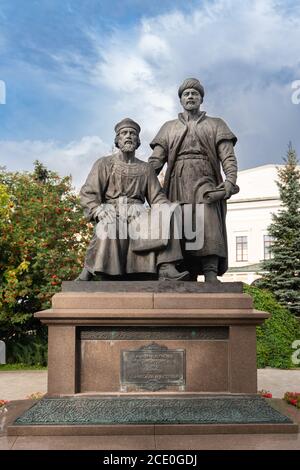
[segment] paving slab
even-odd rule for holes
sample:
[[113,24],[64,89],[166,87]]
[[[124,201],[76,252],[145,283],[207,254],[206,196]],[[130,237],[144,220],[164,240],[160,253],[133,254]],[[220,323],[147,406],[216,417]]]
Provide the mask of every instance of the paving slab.
[[298,434],[293,435],[275,434],[261,434],[255,435],[251,434],[221,435],[213,434],[215,435],[203,435],[199,436],[177,435],[156,436],[156,449],[163,450],[171,449],[176,450],[276,450],[288,450],[300,450],[300,435]]
[[8,436],[1,436],[0,439],[0,450],[8,450],[12,449],[13,445],[15,442],[17,438],[12,436],[6,437]]
[[296,392],[300,392],[300,369],[291,370],[287,370],[268,368],[263,369],[258,369],[258,390],[268,390],[272,393],[274,398],[282,398],[286,391]]
[[36,370],[30,371],[0,371],[0,399],[9,400],[20,400],[24,399],[28,396],[33,393],[39,392],[46,393],[47,389],[47,370]]
[[36,436],[18,437],[14,443],[13,442],[12,450],[90,450],[123,450],[127,449],[134,450],[146,450],[155,449],[155,439],[154,435],[150,436],[136,436],[61,436],[57,437],[45,436]]
[[[46,369],[41,371],[0,371],[0,399],[13,400],[22,400],[32,393],[39,392],[46,393],[47,389],[47,373]],[[274,398],[282,398],[284,393],[287,391],[300,392],[300,369],[290,370],[285,370],[269,368],[258,370],[258,390],[267,390],[272,392]]]

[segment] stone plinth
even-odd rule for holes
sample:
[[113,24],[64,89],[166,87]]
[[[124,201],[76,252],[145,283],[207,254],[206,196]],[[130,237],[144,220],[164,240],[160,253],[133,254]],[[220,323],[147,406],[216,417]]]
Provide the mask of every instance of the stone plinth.
[[22,414],[8,429],[10,436],[43,435],[88,435],[152,434],[295,433],[298,428],[290,419],[275,410],[263,399],[257,395],[256,344],[256,327],[268,317],[267,313],[254,310],[251,297],[242,293],[241,283],[215,285],[181,282],[80,282],[63,284],[63,291],[53,297],[51,309],[35,314],[49,329],[48,395]]
[[53,296],[51,309],[35,314],[49,329],[48,396],[83,394],[148,394],[161,395],[178,393],[183,396],[205,393],[252,394],[257,393],[256,348],[256,327],[268,317],[267,313],[254,310],[251,297],[242,293],[241,283],[213,285],[187,282],[170,283],[147,281],[140,283],[130,283],[116,282],[64,283],[62,292]]
[[251,395],[229,395],[185,397],[180,396],[166,397],[85,397],[80,396],[69,398],[55,398],[43,399],[35,404],[21,415],[8,430],[9,436],[44,435],[104,435],[137,434],[141,435],[186,434],[214,434],[289,433],[296,433],[298,428],[290,419],[273,408],[267,401],[260,397]]

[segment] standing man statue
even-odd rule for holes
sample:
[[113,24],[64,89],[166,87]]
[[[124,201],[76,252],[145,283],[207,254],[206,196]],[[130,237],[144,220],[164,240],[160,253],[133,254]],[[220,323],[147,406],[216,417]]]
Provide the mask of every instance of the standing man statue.
[[[140,160],[135,157],[135,152],[140,144],[139,136],[140,126],[131,119],[125,118],[115,126],[116,137],[115,142],[118,153],[101,158],[96,161],[80,192],[80,197],[86,218],[97,224],[95,232],[86,254],[84,268],[76,281],[87,281],[92,280],[94,275],[98,273],[111,276],[122,276],[137,273],[159,273],[159,279],[166,280],[186,280],[190,273],[177,271],[176,264],[183,260],[180,240],[170,235],[161,244],[159,240],[141,240],[137,242],[127,230],[129,225],[139,220],[139,214],[147,213],[144,204],[146,200],[150,206],[166,204],[168,209],[171,205],[162,189],[154,170],[149,163]],[[167,220],[169,235],[173,226],[173,212],[168,210],[169,216]],[[101,227],[101,236],[98,234]],[[149,218],[145,217],[146,223]]]
[[[233,147],[237,141],[236,137],[222,119],[208,116],[205,112],[200,110],[204,95],[204,89],[201,83],[196,78],[188,78],[179,86],[178,94],[184,111],[178,115],[178,119],[166,122],[161,128],[150,145],[153,150],[149,162],[158,174],[167,162],[167,168],[164,181],[164,189],[169,201],[178,201],[184,204],[196,204],[205,201],[204,208],[204,243],[201,249],[184,252],[184,260],[193,280],[197,279],[198,274],[204,274],[206,282],[219,282],[217,276],[225,273],[228,268],[227,240],[225,223],[226,211],[226,200],[239,190],[236,185],[237,173],[237,163]],[[225,175],[225,182],[222,177],[221,167]],[[204,194],[210,195],[206,200]]]

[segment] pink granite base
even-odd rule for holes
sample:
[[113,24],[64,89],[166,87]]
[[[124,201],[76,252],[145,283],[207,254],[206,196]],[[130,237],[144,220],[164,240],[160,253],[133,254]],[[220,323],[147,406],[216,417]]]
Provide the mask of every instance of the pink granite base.
[[173,425],[79,425],[59,425],[21,426],[13,425],[8,428],[8,435],[11,436],[94,436],[141,435],[198,435],[221,434],[293,434],[298,432],[298,424],[291,424],[221,424],[193,425],[189,424]]
[[[134,391],[143,391],[141,385],[124,388],[121,378],[122,351],[135,350],[153,343],[175,350],[183,350],[185,354],[185,383],[179,386],[167,385],[164,390],[185,393],[223,392],[236,393],[257,393],[256,352],[256,326],[262,323],[268,314],[254,310],[251,297],[247,294],[233,293],[137,292],[64,292],[54,295],[51,309],[37,313],[36,317],[49,327],[48,396],[67,395],[86,392],[97,393],[120,393]],[[227,328],[228,334],[227,338],[190,339],[172,339],[166,336],[161,341],[151,337],[135,339],[80,339],[78,335],[79,327],[93,327],[124,328],[132,326],[136,327],[179,328],[190,327],[195,328],[208,327]]]

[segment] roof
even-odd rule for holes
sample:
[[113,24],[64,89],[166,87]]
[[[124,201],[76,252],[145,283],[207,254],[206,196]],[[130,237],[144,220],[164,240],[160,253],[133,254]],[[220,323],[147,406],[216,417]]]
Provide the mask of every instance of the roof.
[[228,269],[228,273],[238,273],[244,272],[242,273],[249,272],[253,272],[257,273],[258,272],[262,272],[262,265],[261,263],[257,263],[255,264],[247,265],[235,267],[231,267]]
[[276,182],[278,178],[277,171],[279,165],[269,164],[252,168],[238,172],[238,176],[237,183],[240,188],[240,192],[231,198],[231,203],[237,202],[240,200],[251,200],[259,198],[264,199],[279,199],[279,191]]
[[280,168],[285,165],[275,164],[264,164],[266,165],[261,165],[256,167],[248,168],[249,169],[240,170],[238,174],[241,175],[245,174],[246,173],[256,172],[261,170],[264,169],[273,168],[277,169],[278,167]]

